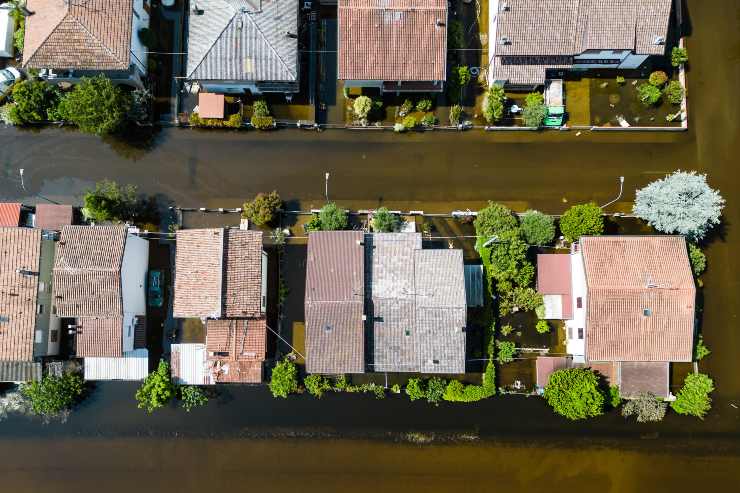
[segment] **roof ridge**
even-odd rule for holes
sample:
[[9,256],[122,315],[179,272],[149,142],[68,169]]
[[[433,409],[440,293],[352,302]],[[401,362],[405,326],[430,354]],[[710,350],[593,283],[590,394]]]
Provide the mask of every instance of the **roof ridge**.
[[260,28],[257,23],[252,17],[251,13],[247,12],[246,15],[250,20],[259,34],[260,34],[264,41],[267,45],[274,53],[277,57],[280,62],[292,77],[297,77],[297,73],[294,73],[277,50],[273,45],[267,38],[263,31]]
[[[76,16],[74,16],[71,12],[67,14],[74,19],[87,34],[91,36],[105,51],[109,53],[114,60],[119,63],[123,63],[126,61],[119,59],[112,49],[97,36]],[[130,44],[131,40],[129,38],[129,48],[128,52],[130,52]]]
[[[215,37],[207,50],[203,54],[201,58],[198,63],[186,77],[191,78],[195,73],[201,66],[208,56],[213,50],[219,40],[220,40],[224,33],[231,25],[234,21],[238,12],[229,2],[225,2],[232,10],[233,8],[233,13],[230,21],[226,23],[224,27],[219,34]],[[190,51],[188,48],[188,53]]]
[[41,43],[39,43],[36,49],[30,56],[28,59],[23,65],[26,66],[29,64],[41,49],[47,42],[52,35],[61,24],[67,17],[71,15],[69,7],[69,3],[67,3],[67,12],[60,18],[59,22],[54,25],[52,29],[49,30],[46,36]]

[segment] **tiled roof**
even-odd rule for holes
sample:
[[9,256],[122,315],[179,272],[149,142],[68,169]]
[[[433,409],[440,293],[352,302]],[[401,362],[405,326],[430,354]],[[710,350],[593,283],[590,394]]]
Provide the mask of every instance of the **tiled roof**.
[[694,328],[695,288],[684,238],[679,236],[605,236],[582,238],[580,242],[583,254],[588,292],[587,311],[586,356],[590,361],[691,361]]
[[548,57],[541,57],[536,63],[529,58],[523,59],[520,57],[503,57],[495,56],[493,62],[493,67],[495,75],[495,80],[505,81],[511,84],[531,85],[532,84],[542,84],[546,81],[547,70],[568,69],[572,68],[572,58],[568,56]]
[[123,225],[112,226],[64,226],[56,246],[53,276],[53,294],[57,315],[61,317],[122,317],[121,267],[127,234],[127,227]]
[[306,331],[306,368],[309,373],[324,373],[331,374],[364,372],[364,323],[362,319],[364,310],[363,233],[358,231],[339,231],[335,232],[317,232],[309,234],[307,261],[305,305]]
[[343,80],[422,81],[446,80],[447,38],[447,0],[338,0],[339,47],[339,66],[338,79]]
[[32,361],[33,351],[37,302],[41,240],[41,231],[27,228],[12,227],[14,228],[0,228],[0,361]]
[[641,54],[664,55],[667,46],[655,43],[656,36],[666,38],[670,22],[670,17],[673,1],[671,0],[641,0],[638,5],[638,10],[636,18],[637,25],[636,30],[636,53]]
[[189,14],[188,54],[186,71],[188,78],[203,80],[294,81],[298,80],[298,0],[198,0],[196,4],[201,14]]
[[561,315],[564,320],[571,319],[573,314],[572,301],[571,256],[566,254],[537,254],[537,290],[540,294],[547,295],[560,295],[562,298],[562,310]]
[[636,397],[641,393],[649,392],[658,397],[666,398],[669,392],[670,362],[623,362],[619,364],[620,386],[620,394],[626,398],[632,398]]
[[71,205],[43,204],[36,205],[35,224],[36,228],[47,230],[60,231],[64,225],[71,225],[73,220],[73,209]]
[[541,388],[544,388],[549,382],[550,375],[556,371],[568,368],[571,366],[571,359],[564,357],[542,356],[538,356],[536,359],[536,385]]
[[133,0],[27,0],[27,9],[34,13],[26,18],[25,45],[23,56],[23,67],[42,68],[106,70],[128,70],[131,60],[131,42],[133,19]]
[[262,232],[220,228],[208,229],[179,230],[177,234],[174,316],[179,318],[198,317],[218,318],[223,317],[253,317],[261,315],[262,241]]
[[95,318],[78,318],[75,340],[77,357],[120,357],[123,355],[122,346],[122,337],[123,317],[117,317]]
[[[542,55],[572,55],[579,52],[580,43],[576,39],[579,17],[579,5],[582,0],[508,0],[498,3],[499,6],[507,5],[507,10],[500,8],[497,20],[497,33],[490,43],[495,43],[496,56],[527,55],[531,56]],[[506,43],[501,42],[506,37]]]
[[254,319],[208,320],[206,327],[206,347],[208,366],[213,379],[217,383],[260,383],[262,379],[262,363],[265,359],[267,331],[265,318]]
[[0,382],[21,382],[40,381],[42,377],[42,366],[40,362],[24,361],[0,361]]
[[0,227],[16,227],[20,225],[21,210],[22,204],[18,203],[0,203]]

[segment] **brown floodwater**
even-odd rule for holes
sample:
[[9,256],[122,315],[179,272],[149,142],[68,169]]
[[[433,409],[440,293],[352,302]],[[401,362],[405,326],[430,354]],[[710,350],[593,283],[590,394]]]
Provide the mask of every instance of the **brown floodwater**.
[[[740,338],[739,323],[740,179],[740,100],[735,96],[740,82],[740,0],[688,0],[690,69],[689,76],[690,130],[682,133],[529,133],[435,132],[403,135],[374,131],[239,133],[167,129],[135,147],[58,128],[35,132],[0,129],[0,199],[37,202],[41,196],[60,201],[79,201],[82,191],[101,178],[135,183],[146,193],[156,194],[162,202],[184,206],[234,207],[258,191],[277,189],[293,206],[305,209],[323,202],[325,172],[330,172],[329,197],[353,209],[383,204],[393,208],[439,212],[478,207],[490,198],[520,209],[533,207],[556,214],[575,202],[594,200],[603,204],[616,196],[619,176],[625,176],[625,194],[613,210],[628,210],[636,188],[677,168],[703,171],[728,200],[722,224],[707,247],[709,268],[704,277],[703,333],[712,353],[700,366],[715,379],[714,408],[704,422],[671,414],[659,425],[635,425],[613,414],[584,423],[571,423],[554,416],[541,399],[511,396],[493,399],[473,406],[433,406],[391,398],[379,402],[367,396],[330,396],[319,401],[303,396],[276,402],[263,388],[228,388],[211,404],[188,415],[171,408],[148,417],[134,407],[132,384],[101,384],[65,424],[44,425],[22,417],[0,422],[0,450],[3,491],[100,491],[128,491],[135,486],[166,491],[262,487],[332,491],[479,491],[484,489],[547,490],[659,491],[734,490],[740,477]],[[411,430],[445,442],[422,446],[398,442]],[[17,179],[19,168],[25,168],[25,193]]]

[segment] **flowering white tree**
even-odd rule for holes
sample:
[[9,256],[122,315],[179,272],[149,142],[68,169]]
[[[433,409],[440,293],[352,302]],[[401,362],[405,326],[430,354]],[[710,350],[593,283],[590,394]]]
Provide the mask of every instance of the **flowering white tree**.
[[662,179],[656,181],[637,191],[632,213],[646,221],[658,231],[685,235],[692,240],[700,240],[715,225],[719,223],[721,214],[725,201],[717,190],[712,189],[706,182],[706,175],[678,170]]

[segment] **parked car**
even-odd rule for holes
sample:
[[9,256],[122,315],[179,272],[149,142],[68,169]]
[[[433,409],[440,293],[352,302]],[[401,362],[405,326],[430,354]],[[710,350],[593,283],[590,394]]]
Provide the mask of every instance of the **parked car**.
[[0,70],[0,102],[7,97],[16,81],[20,80],[22,78],[22,74],[14,67],[8,67],[8,68]]
[[158,270],[149,271],[148,282],[148,306],[158,308],[163,306],[162,274],[162,271]]

